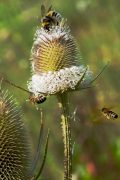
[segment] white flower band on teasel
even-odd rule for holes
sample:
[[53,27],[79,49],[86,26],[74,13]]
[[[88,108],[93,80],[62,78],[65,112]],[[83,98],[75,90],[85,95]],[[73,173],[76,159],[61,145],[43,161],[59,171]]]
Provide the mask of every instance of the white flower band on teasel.
[[34,74],[31,79],[31,80],[28,84],[28,89],[35,94],[41,93],[45,93],[49,95],[55,94],[61,92],[67,91],[67,90],[71,89],[75,90],[75,88],[76,86],[83,76],[84,72],[85,73],[84,77],[77,88],[83,88],[87,87],[90,83],[92,79],[92,72],[87,67],[87,71],[85,67],[81,65],[82,66],[73,66],[69,68],[65,68],[58,71],[53,71],[55,72],[50,71],[46,73],[38,74]]

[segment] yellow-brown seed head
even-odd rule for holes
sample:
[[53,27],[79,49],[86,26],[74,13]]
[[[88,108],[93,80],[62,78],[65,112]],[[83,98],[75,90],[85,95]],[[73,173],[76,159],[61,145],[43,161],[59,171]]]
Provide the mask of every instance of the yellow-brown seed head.
[[34,73],[45,73],[51,71],[58,71],[61,69],[70,67],[76,65],[78,62],[78,53],[73,37],[70,35],[68,30],[65,29],[67,28],[61,27],[56,27],[56,28],[52,30],[49,32],[47,32],[41,29],[38,30],[36,34],[36,39],[33,45],[31,58],[32,60],[33,69]]

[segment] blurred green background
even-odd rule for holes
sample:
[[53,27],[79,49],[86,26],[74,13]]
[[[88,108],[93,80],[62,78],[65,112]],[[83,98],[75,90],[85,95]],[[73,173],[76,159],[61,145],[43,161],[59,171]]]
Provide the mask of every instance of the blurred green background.
[[[95,74],[99,73],[105,64],[110,60],[110,64],[95,83],[96,87],[71,94],[70,99],[71,107],[71,111],[77,108],[76,115],[76,120],[72,122],[72,140],[74,145],[73,168],[73,180],[120,180],[120,117],[116,120],[108,120],[102,116],[100,109],[103,107],[113,107],[113,109],[119,116],[120,112],[120,0],[57,0],[53,0],[52,3],[54,8],[62,14],[68,21],[72,33],[76,39],[83,58],[82,63],[88,64]],[[39,24],[40,18],[40,0],[0,0],[0,72],[8,79],[18,85],[27,88],[27,82],[31,76],[30,67],[30,52],[33,42],[33,38],[36,28]],[[61,180],[63,177],[63,148],[60,124],[60,114],[56,97],[50,97],[45,103],[41,105],[44,109],[44,117],[45,131],[44,135],[46,135],[48,127],[51,130],[48,153],[47,159],[42,176],[44,179],[55,180]],[[40,128],[40,113],[36,109],[36,108],[26,101],[28,94],[9,85],[3,84],[4,88],[9,90],[16,98],[24,112],[24,120],[30,135],[31,146],[33,154],[34,155],[37,144],[39,128]],[[43,151],[41,147],[41,154]]]

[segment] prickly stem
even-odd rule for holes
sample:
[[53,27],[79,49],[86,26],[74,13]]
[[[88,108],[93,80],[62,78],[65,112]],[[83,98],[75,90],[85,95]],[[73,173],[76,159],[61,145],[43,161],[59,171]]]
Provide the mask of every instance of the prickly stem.
[[64,180],[72,180],[72,153],[71,136],[71,122],[69,109],[68,94],[66,93],[62,93],[64,94],[60,94],[58,97],[60,108],[62,109],[61,122],[62,131],[64,147]]

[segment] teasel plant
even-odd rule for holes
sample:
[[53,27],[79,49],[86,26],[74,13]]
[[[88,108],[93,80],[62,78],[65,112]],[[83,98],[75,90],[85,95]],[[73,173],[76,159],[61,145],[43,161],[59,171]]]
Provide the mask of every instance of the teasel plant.
[[[49,130],[48,132],[45,145],[44,152],[43,160],[42,160],[40,152],[41,148],[41,144],[43,140],[43,125],[42,112],[41,115],[41,124],[39,136],[38,145],[35,155],[34,159],[32,161],[32,155],[30,145],[29,137],[27,131],[23,122],[23,120],[21,108],[19,108],[15,100],[14,99],[7,90],[3,90],[1,86],[2,82],[0,85],[0,179],[3,180],[7,179],[11,180],[15,179],[16,180],[38,180],[41,175],[43,168],[45,164],[47,154],[49,135]],[[40,161],[41,163],[40,168],[39,165]]]
[[[88,66],[81,64],[81,55],[77,46],[77,44],[74,38],[71,34],[71,32],[66,20],[59,14],[59,21],[56,23],[52,22],[49,28],[45,29],[44,25],[38,27],[35,34],[34,39],[33,45],[31,51],[31,69],[32,75],[28,82],[28,90],[26,90],[5,79],[4,81],[20,89],[25,91],[30,94],[30,100],[34,103],[40,103],[45,100],[50,96],[55,95],[58,99],[58,104],[61,111],[61,120],[60,122],[62,133],[64,149],[64,180],[72,180],[72,145],[71,128],[72,114],[74,113],[70,112],[70,108],[69,97],[70,93],[93,87],[92,85],[95,81],[102,73],[108,64],[101,70],[99,74],[94,77],[92,72]],[[43,125],[41,122],[41,127],[39,137],[39,141],[35,158],[32,164],[31,169],[28,168],[24,169],[23,174],[19,179],[24,179],[37,180],[40,176],[44,166],[47,154],[49,134],[49,131],[46,139],[45,150],[43,160],[38,172],[34,176],[34,173],[37,167],[38,161],[40,154],[39,150],[40,148],[43,131]],[[28,154],[24,154],[25,159],[24,163],[20,165],[20,167],[27,167],[27,162],[29,162]],[[1,94],[1,103],[5,101],[3,94]],[[22,144],[26,150],[26,142],[23,141]],[[21,139],[22,136],[19,136],[18,142],[24,139],[24,138]],[[41,19],[42,23],[46,16]],[[14,117],[14,110],[12,110],[12,114]],[[17,126],[16,128],[21,130],[21,128],[17,128],[20,126]],[[1,106],[2,109],[5,106]],[[16,115],[16,119],[20,119],[17,117]],[[22,172],[21,168],[19,172]],[[6,175],[3,173],[3,177]],[[16,175],[14,179],[17,179]],[[6,105],[5,110],[6,112]]]
[[79,91],[83,89],[90,88],[93,83],[102,72],[104,69],[103,67],[102,71],[94,78],[93,73],[88,66],[81,64],[81,56],[75,40],[71,33],[69,26],[67,25],[67,21],[61,16],[57,24],[51,23],[49,29],[44,27],[38,27],[35,34],[34,39],[33,45],[31,51],[31,66],[32,76],[28,82],[28,90],[37,96],[45,96],[46,98],[53,95],[57,96],[59,105],[61,112],[61,119],[60,123],[61,125],[62,133],[64,148],[64,180],[72,180],[72,158],[71,125],[71,120],[72,120],[71,116],[69,98],[69,93],[72,92]]

